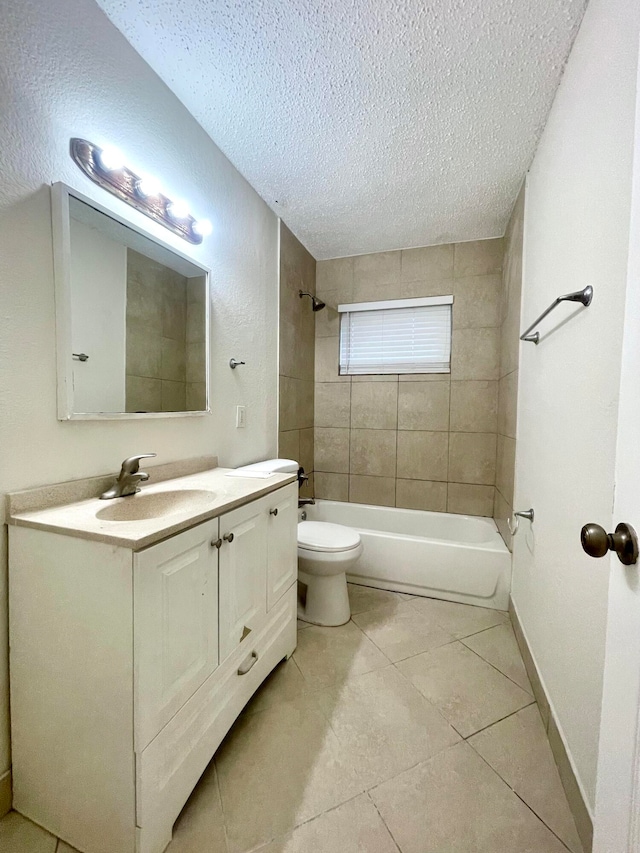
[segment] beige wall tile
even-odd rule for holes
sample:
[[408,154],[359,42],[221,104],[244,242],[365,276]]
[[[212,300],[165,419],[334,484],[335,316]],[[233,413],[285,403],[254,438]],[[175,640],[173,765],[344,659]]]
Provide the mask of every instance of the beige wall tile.
[[126,374],[150,378],[161,378],[162,338],[155,333],[146,330],[143,323],[136,321],[127,321],[126,353]]
[[475,328],[498,327],[501,321],[500,314],[502,280],[500,274],[492,274],[480,276],[472,276],[455,279],[454,285],[453,328]]
[[314,429],[300,429],[299,434],[299,444],[300,448],[298,462],[305,469],[305,473],[309,474],[314,471]]
[[144,377],[126,375],[126,412],[157,412],[162,411],[161,380]]
[[353,302],[382,301],[400,298],[402,289],[398,279],[392,282],[382,283],[373,283],[365,281],[354,285],[353,296]]
[[483,329],[459,329],[454,331],[452,341],[451,376],[453,380],[498,380],[500,330],[496,328],[485,328]]
[[363,476],[359,475],[351,475],[349,487],[349,500],[356,503],[369,504],[381,506],[395,506],[395,479],[391,477]]
[[455,243],[454,260],[454,278],[475,275],[483,275],[500,272],[502,268],[504,247],[502,238]]
[[315,382],[346,382],[350,381],[350,376],[339,376],[339,340],[336,336],[335,338],[316,338],[315,345]]
[[287,431],[281,431],[279,434],[278,457],[286,459],[291,459],[299,463],[300,457],[300,434],[299,430],[291,430]]
[[335,427],[350,428],[351,383],[316,383],[315,388],[314,421],[316,427]]
[[206,408],[206,383],[202,382],[203,383],[186,383],[186,411],[204,411]]
[[439,382],[407,382],[399,383],[398,408],[398,428],[402,430],[445,431],[449,430],[449,404],[450,384],[448,378]]
[[318,499],[341,501],[345,502],[349,500],[349,474],[338,474],[316,472],[314,477],[315,481],[315,497]]
[[[161,341],[161,379],[182,382],[186,382],[186,361],[185,342],[163,337]],[[204,357],[198,361],[199,372],[195,371],[193,363],[190,361],[190,370],[189,381],[202,381],[204,377]],[[204,342],[189,345],[195,348],[204,355]]]
[[295,381],[296,395],[296,417],[297,419],[296,428],[303,429],[314,427],[314,399],[315,383],[311,381],[296,379]]
[[514,439],[498,435],[497,456],[496,486],[509,504],[513,505],[514,476],[515,472],[515,461],[516,443]]
[[332,473],[349,473],[349,446],[350,430],[346,429],[322,428],[315,428],[315,470]]
[[187,341],[204,341],[206,337],[206,319],[205,304],[203,300],[187,303],[187,314],[186,335]]
[[454,287],[454,282],[452,277],[447,279],[443,279],[408,281],[401,282],[401,287],[400,294],[401,298],[416,298],[432,296],[446,296],[453,295]]
[[489,517],[493,516],[494,498],[494,487],[486,485],[477,485],[449,483],[448,490],[447,511],[451,513]]
[[[295,378],[298,375],[296,350],[297,346],[297,332],[295,319],[285,317],[281,313],[279,324],[280,337],[279,346],[279,374]],[[314,357],[315,355],[315,340],[314,342]]]
[[394,286],[400,281],[401,261],[401,251],[391,251],[357,256],[353,259],[354,287],[365,285],[376,286],[389,284]]
[[407,374],[399,374],[398,378],[400,382],[435,382],[450,381],[450,373],[409,373]]
[[186,344],[186,382],[200,382],[205,380],[206,374],[206,346],[204,341],[200,342],[190,342]]
[[517,410],[518,369],[506,376],[501,378],[499,384],[498,427],[498,433],[516,439]]
[[404,479],[412,479],[438,481],[446,481],[448,474],[448,458],[449,434],[445,432],[415,431],[399,431],[397,442],[397,477]]
[[320,261],[316,264],[316,292],[323,300],[325,291],[335,291],[339,296],[339,301],[350,302],[351,298],[354,279],[354,257],[349,257]]
[[207,280],[205,275],[189,277],[187,280],[187,304],[196,303],[206,304],[207,290]]
[[398,382],[362,382],[351,384],[351,428],[356,429],[376,429],[395,430],[397,426],[398,404]]
[[351,436],[350,459],[350,473],[386,477],[395,477],[396,471],[396,430],[366,429],[352,429],[350,432]]
[[403,282],[426,281],[449,279],[453,278],[454,252],[454,244],[449,244],[401,250],[401,278]]
[[393,382],[397,383],[399,378],[398,374],[365,374],[361,375],[351,375],[351,383],[372,382]]
[[303,482],[299,489],[299,497],[305,497],[313,498],[315,494],[315,482],[314,484],[315,473],[312,471],[307,474],[307,480]]
[[510,517],[514,508],[508,504],[496,487],[494,497],[494,504],[493,517],[499,532],[510,552],[513,550],[513,539],[509,532],[507,521]]
[[180,296],[174,292],[169,295],[165,293],[163,301],[163,322],[162,329],[163,337],[174,339],[174,340],[184,342],[186,338],[187,314],[186,291],[186,284]]
[[424,481],[420,480],[398,479],[396,483],[396,506],[402,508],[443,512],[447,510],[447,483],[443,482]]
[[286,376],[280,376],[279,381],[279,430],[284,431],[298,429],[297,418],[297,405],[296,380]]
[[460,432],[495,432],[497,424],[497,411],[498,381],[472,380],[470,381],[451,381],[451,389],[450,430]]
[[335,337],[339,335],[340,316],[335,307],[326,302],[326,307],[315,313],[315,333],[316,337]]
[[[153,331],[158,337],[162,337],[162,321],[163,317],[162,306],[162,290],[151,281],[141,280],[137,277],[132,277],[129,264],[127,279],[127,291],[126,316],[127,324],[132,321],[142,323],[149,334]],[[128,255],[135,254],[129,250]]]
[[496,470],[496,435],[479,433],[451,433],[449,449],[449,482],[494,485]]
[[162,411],[169,412],[175,411],[180,412],[186,410],[186,382],[169,381],[162,379],[161,384]]

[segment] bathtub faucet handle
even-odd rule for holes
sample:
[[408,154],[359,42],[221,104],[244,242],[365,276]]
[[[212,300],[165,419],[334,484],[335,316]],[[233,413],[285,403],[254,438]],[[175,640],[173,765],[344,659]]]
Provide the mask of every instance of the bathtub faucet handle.
[[507,525],[511,536],[515,536],[518,530],[520,518],[524,518],[533,523],[534,519],[534,509],[530,508],[529,510],[512,512],[515,519],[515,523],[512,527],[511,518],[507,518]]

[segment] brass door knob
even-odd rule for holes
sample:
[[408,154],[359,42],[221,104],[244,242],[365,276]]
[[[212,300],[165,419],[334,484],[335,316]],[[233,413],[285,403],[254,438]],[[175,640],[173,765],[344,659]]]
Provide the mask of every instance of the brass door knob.
[[624,523],[618,524],[613,534],[607,533],[604,528],[597,524],[591,523],[584,526],[581,531],[581,543],[584,551],[590,556],[597,558],[604,557],[609,550],[615,551],[620,561],[625,565],[634,565],[638,559],[638,540],[634,528]]

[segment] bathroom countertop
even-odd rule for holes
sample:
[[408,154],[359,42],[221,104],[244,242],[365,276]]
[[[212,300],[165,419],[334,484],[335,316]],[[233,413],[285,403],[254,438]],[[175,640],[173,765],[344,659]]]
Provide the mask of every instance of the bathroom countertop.
[[[90,539],[139,551],[169,536],[230,511],[296,480],[296,474],[274,474],[267,478],[226,477],[229,469],[217,468],[142,486],[140,492],[133,496],[104,500],[95,497],[70,503],[25,511],[10,508],[9,524],[34,528],[85,539]],[[96,514],[106,510],[115,511],[118,504],[143,499],[148,495],[192,490],[212,493],[211,497],[205,494],[197,496],[192,507],[172,509],[167,496],[167,510],[161,515],[144,519],[117,521],[100,518]]]

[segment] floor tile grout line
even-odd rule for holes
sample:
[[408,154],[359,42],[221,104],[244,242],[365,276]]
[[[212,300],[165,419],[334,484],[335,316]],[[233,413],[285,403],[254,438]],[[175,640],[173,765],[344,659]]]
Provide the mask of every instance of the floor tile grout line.
[[567,850],[571,853],[570,849],[560,837],[535,810],[509,783],[496,768],[494,768],[488,760],[479,752],[475,748],[473,744],[469,744],[476,754],[486,765],[524,805],[557,839]]
[[398,852],[398,853],[402,853],[400,846],[387,823],[384,818],[370,794],[370,790],[373,790],[373,788],[366,791],[365,794],[369,801],[372,805],[376,811],[382,823],[388,832],[390,837]]
[[517,714],[521,711],[534,705],[537,705],[536,701],[532,696],[532,701],[511,712],[489,724],[468,735],[461,735],[464,739],[466,741],[497,724],[502,722]]
[[463,640],[459,641],[470,651],[515,685],[524,692],[531,696],[535,702],[535,698],[533,692],[524,688],[516,682],[508,675],[501,670],[494,664],[478,652],[465,644]]
[[563,840],[546,822],[532,807],[529,803],[527,803],[519,793],[508,785],[514,794],[533,815],[537,818],[562,845],[565,849],[571,853],[571,850]]

